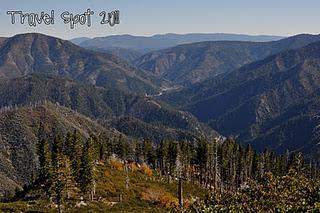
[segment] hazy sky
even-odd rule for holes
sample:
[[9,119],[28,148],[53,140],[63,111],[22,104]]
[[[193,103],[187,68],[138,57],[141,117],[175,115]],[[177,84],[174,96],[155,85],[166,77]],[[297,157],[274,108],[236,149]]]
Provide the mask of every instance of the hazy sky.
[[[148,35],[168,33],[183,33],[208,32],[213,33],[217,32],[232,33],[254,34],[291,35],[301,33],[309,33],[318,34],[320,30],[320,0],[314,0],[208,0],[94,0],[88,1],[72,0],[1,0],[0,13],[0,36],[11,36],[15,34],[26,32],[39,32],[68,39],[75,37],[92,37],[119,34]],[[21,10],[26,13],[43,11],[48,12],[53,9],[55,10],[55,25],[31,27],[19,24],[12,25],[10,22],[10,16],[5,13],[9,10]],[[85,26],[75,26],[75,30],[71,30],[68,25],[63,24],[59,14],[67,10],[75,14],[82,13],[89,8],[95,12],[92,22],[93,26],[89,28]],[[104,10],[109,11],[119,9],[121,14],[120,17],[121,24],[111,28],[100,24],[99,12]]]

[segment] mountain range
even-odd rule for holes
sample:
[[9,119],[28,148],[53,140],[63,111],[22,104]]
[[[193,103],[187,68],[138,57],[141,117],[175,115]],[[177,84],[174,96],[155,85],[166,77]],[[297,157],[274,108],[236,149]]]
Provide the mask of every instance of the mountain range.
[[287,50],[258,61],[248,64],[232,72],[223,74],[177,92],[166,95],[162,98],[176,105],[183,106],[182,109],[189,111],[202,121],[207,123],[222,134],[235,136],[240,141],[244,143],[250,143],[260,150],[268,148],[282,154],[287,150],[293,151],[298,150],[307,153],[318,152],[319,148],[318,136],[318,126],[320,79],[320,42],[316,42],[298,49]]
[[118,57],[105,53],[100,53],[81,48],[67,41],[52,37],[39,34],[30,33],[15,36],[4,40],[0,46],[0,78],[10,79],[27,75],[33,73],[49,73],[70,78],[81,81],[89,82],[95,85],[105,87],[114,87],[129,91],[134,91],[138,93],[153,93],[161,83],[151,75],[141,70],[137,69]]
[[224,33],[202,33],[180,34],[176,34],[171,33],[167,34],[161,34],[150,36],[117,35],[108,36],[104,37],[88,38],[75,38],[70,41],[82,47],[104,51],[111,51],[114,49],[122,49],[123,53],[126,50],[130,52],[133,51],[143,54],[151,51],[163,49],[173,47],[178,45],[198,42],[207,41],[248,41],[259,42],[274,41],[283,38],[279,36],[259,35],[226,34]]
[[201,137],[210,136],[214,137],[218,135],[214,130],[199,122],[189,113],[178,110],[145,94],[155,92],[161,88],[162,80],[144,71],[134,67],[116,56],[84,49],[64,40],[44,35],[32,33],[28,34],[17,35],[10,38],[4,38],[0,44],[0,115],[1,119],[0,128],[0,147],[2,147],[0,155],[0,193],[5,193],[30,182],[37,165],[36,145],[39,139],[39,127],[42,122],[46,127],[46,135],[76,130],[80,131],[85,138],[90,133],[100,134],[104,133],[109,137],[116,135],[124,134],[131,139],[149,138],[154,141],[169,140],[193,140]]
[[197,83],[220,74],[230,72],[246,64],[263,59],[268,56],[290,49],[295,49],[320,40],[320,35],[303,35],[303,34],[275,41],[267,42],[253,42],[231,41],[226,41],[204,42],[181,45],[168,49],[151,52],[135,60],[134,64],[141,69],[149,71],[154,74],[178,84],[187,85]]
[[202,137],[209,134],[216,135],[212,130],[199,123],[190,113],[179,111],[163,103],[150,98],[122,91],[115,88],[109,89],[77,81],[50,75],[33,74],[23,77],[10,80],[0,80],[0,106],[21,106],[44,101],[48,101],[62,105],[100,122],[100,123],[107,127],[112,126],[132,137],[141,138],[147,137],[157,141],[165,139],[191,139],[195,137]]
[[[0,192],[11,191],[31,181],[32,173],[37,168],[36,146],[40,123],[45,125],[44,134],[49,135],[53,132],[61,132],[78,130],[84,138],[91,132],[98,134],[104,133],[110,138],[122,135],[130,140],[148,138],[155,142],[159,142],[163,140],[190,141],[206,138],[211,139],[222,136],[234,136],[240,143],[251,144],[261,152],[266,148],[279,153],[290,151],[302,151],[307,154],[308,159],[319,159],[320,89],[320,36],[303,34],[287,38],[245,37],[228,35],[160,35],[148,38],[127,36],[117,36],[91,40],[86,38],[77,39],[84,48],[64,40],[40,34],[32,33],[0,39]],[[96,46],[82,45],[92,41],[97,42]],[[202,39],[220,39],[225,41],[202,41]],[[145,54],[146,50],[159,49]],[[194,41],[198,43],[186,44]]]

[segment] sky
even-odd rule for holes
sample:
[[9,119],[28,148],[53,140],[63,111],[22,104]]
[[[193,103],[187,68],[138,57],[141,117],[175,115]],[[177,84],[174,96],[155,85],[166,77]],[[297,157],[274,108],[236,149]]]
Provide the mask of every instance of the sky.
[[[147,36],[156,34],[175,33],[181,34],[188,33],[231,33],[257,35],[275,35],[288,36],[303,33],[319,34],[320,30],[320,0],[314,0],[202,0],[90,0],[82,1],[76,0],[1,0],[0,7],[0,37],[7,37],[22,33],[31,32],[38,32],[66,39],[78,37],[97,37],[120,34],[143,35]],[[28,13],[37,13],[55,11],[55,21],[54,25],[48,25],[40,24],[35,27],[31,27],[26,23],[22,25],[18,22],[11,24],[11,16],[6,13],[13,10]],[[91,9],[95,13],[92,17],[92,26],[82,25],[75,25],[75,29],[70,29],[70,25],[63,23],[60,14],[67,11],[75,15],[84,13],[87,9]],[[98,14],[103,11],[109,12],[115,10],[120,10],[120,24],[113,27],[100,24],[101,18]]]

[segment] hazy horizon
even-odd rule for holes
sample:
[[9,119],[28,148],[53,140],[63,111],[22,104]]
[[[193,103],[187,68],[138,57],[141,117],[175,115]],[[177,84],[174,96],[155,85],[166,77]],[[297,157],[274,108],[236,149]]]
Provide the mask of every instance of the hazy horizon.
[[[73,0],[65,1],[61,0],[51,1],[30,0],[21,2],[5,0],[1,2],[0,19],[1,27],[0,32],[1,37],[8,37],[18,34],[32,32],[41,33],[54,36],[65,39],[70,39],[78,37],[102,37],[112,35],[120,35],[127,34],[141,36],[146,36],[171,33],[179,34],[198,33],[220,33],[254,35],[270,35],[286,37],[302,33],[313,34],[319,34],[318,30],[318,22],[320,15],[317,10],[320,5],[320,1],[312,0],[307,2],[283,0],[283,1],[272,0],[265,2],[260,2],[253,0],[244,0],[240,2],[235,2],[231,0],[220,1],[214,0],[203,0],[193,1],[177,0],[173,1],[165,0],[160,1],[140,0],[133,1],[119,0],[110,0],[106,3],[99,0],[93,0],[86,2],[81,2]],[[55,9],[57,22],[50,26],[46,26],[42,25],[34,27],[18,24],[14,25],[10,24],[10,16],[5,13],[10,10],[20,10],[25,13],[32,12],[39,13],[43,11],[47,13]],[[72,30],[60,20],[58,20],[61,13],[67,11],[74,13],[82,13],[89,8],[94,11],[95,15],[92,19],[92,26],[89,28],[85,26],[77,26]],[[100,20],[99,11],[111,11],[114,10],[120,10],[120,24],[113,27],[109,27],[99,24]]]
[[[302,33],[286,36],[278,35],[258,34],[235,33],[215,32],[204,32],[206,33],[199,32],[179,33],[173,33],[169,32],[170,33],[145,34],[147,35],[131,34],[113,34],[102,36],[79,36],[68,38],[65,40],[70,40],[78,38],[88,38],[92,39],[93,38],[97,38],[111,36],[125,36],[144,37],[150,37],[162,35],[184,35],[201,34],[205,35],[216,34],[226,35],[253,36],[263,36],[278,37],[282,37],[284,38],[293,36],[301,34],[309,34],[307,33]],[[32,32],[23,32],[14,34],[10,36],[4,36],[0,35],[2,38],[10,37],[21,34],[29,34],[35,33],[42,34],[54,37],[65,39],[66,38],[64,38],[54,35],[42,32],[38,32],[34,31],[35,32],[30,31]],[[311,35],[315,35],[317,34],[313,34]]]

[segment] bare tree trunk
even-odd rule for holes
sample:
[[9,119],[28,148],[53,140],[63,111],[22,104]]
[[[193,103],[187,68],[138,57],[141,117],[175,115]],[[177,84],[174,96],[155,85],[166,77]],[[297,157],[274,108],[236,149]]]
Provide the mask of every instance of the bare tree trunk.
[[93,197],[96,193],[96,183],[97,182],[93,181]]
[[215,160],[214,177],[214,190],[216,190],[218,186],[217,187],[218,183],[217,185],[218,179],[218,156],[217,149],[218,151],[217,142],[215,145],[215,158],[214,156]]
[[125,186],[126,189],[129,189],[129,178],[128,171],[127,160],[125,166],[126,173]]
[[182,179],[180,176],[179,181],[179,204],[181,211],[183,208],[183,192],[182,183]]

